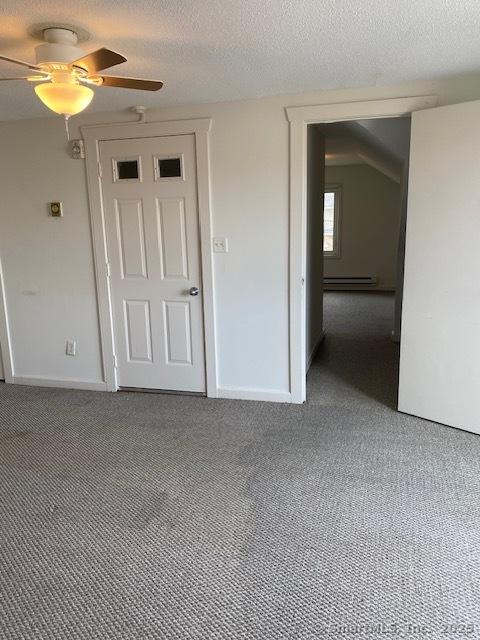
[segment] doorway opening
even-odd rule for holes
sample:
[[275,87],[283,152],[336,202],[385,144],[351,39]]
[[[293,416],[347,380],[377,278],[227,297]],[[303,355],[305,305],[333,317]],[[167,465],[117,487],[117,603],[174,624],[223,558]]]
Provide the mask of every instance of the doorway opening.
[[294,403],[306,400],[306,357],[307,221],[308,202],[315,202],[313,195],[320,187],[308,192],[307,168],[315,165],[307,163],[308,135],[322,135],[313,124],[377,118],[395,118],[412,114],[408,178],[408,212],[405,239],[405,262],[403,278],[398,395],[397,411],[480,434],[480,395],[478,391],[478,298],[478,205],[479,199],[477,183],[478,147],[477,123],[480,113],[480,101],[437,106],[436,96],[413,97],[288,108],[287,113],[290,124],[290,354],[291,396]]
[[338,395],[339,391],[353,403],[367,397],[396,409],[397,400],[400,322],[402,293],[409,149],[410,141],[410,116],[391,118],[360,119],[347,121],[307,125],[307,136],[306,353],[307,393],[310,400],[327,401],[332,394]]

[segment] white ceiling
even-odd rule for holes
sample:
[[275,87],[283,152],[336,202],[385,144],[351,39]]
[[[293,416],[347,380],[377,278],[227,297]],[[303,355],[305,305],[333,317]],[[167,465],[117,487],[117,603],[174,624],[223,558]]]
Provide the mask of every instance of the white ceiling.
[[[83,45],[88,50],[105,45],[128,57],[128,63],[115,69],[114,74],[165,80],[166,87],[158,94],[105,88],[98,91],[90,110],[100,111],[126,108],[134,104],[157,106],[240,99],[324,89],[387,84],[473,72],[480,68],[480,2],[476,0],[263,0],[120,0],[105,2],[94,0],[41,0],[4,0],[0,7],[0,51],[4,54],[33,61],[34,41],[25,35],[30,24],[50,21],[76,23],[92,32],[91,40]],[[0,83],[0,120],[50,115],[33,94],[32,86],[26,83]],[[18,75],[19,67],[0,62],[0,76]]]

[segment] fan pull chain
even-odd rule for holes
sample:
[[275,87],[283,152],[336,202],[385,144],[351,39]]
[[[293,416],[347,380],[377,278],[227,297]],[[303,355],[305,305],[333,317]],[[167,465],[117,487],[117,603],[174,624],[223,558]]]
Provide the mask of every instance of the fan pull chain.
[[69,116],[67,115],[66,114],[64,118],[65,122],[65,126],[67,138],[67,141],[70,141],[69,123]]

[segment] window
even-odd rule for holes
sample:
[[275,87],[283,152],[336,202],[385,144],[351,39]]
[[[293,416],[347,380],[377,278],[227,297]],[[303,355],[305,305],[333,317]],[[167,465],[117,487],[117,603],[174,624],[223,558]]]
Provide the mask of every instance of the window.
[[324,233],[323,248],[325,257],[339,257],[340,253],[340,216],[341,194],[341,187],[338,185],[327,185],[325,189],[324,198]]
[[113,167],[113,177],[115,182],[122,181],[134,181],[136,182],[141,181],[141,176],[140,157],[134,158],[116,158],[112,159]]
[[158,160],[159,166],[159,174],[161,179],[162,178],[181,177],[182,174],[181,169],[181,158],[164,158]]
[[118,176],[119,180],[130,179],[138,179],[138,164],[136,160],[129,160],[125,161],[119,161],[117,164],[118,172]]
[[183,153],[178,156],[171,155],[165,156],[154,156],[154,166],[155,180],[172,181],[184,180],[184,166]]

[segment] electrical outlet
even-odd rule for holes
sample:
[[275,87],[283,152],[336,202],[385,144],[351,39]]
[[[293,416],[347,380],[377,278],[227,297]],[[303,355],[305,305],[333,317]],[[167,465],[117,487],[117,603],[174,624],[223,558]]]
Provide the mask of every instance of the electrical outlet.
[[67,340],[66,345],[66,355],[71,356],[75,356],[76,354],[76,341],[74,340]]
[[215,252],[226,253],[228,252],[228,239],[224,237],[217,237],[213,238],[213,251]]

